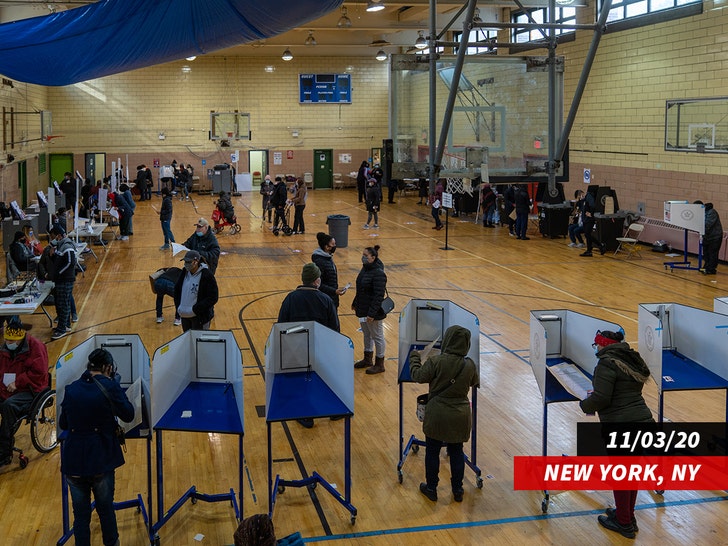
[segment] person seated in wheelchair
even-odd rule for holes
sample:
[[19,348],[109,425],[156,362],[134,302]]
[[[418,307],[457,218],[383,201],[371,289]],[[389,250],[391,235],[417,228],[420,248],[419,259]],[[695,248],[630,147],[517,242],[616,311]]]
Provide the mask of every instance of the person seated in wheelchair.
[[19,419],[28,413],[36,395],[48,386],[48,355],[45,343],[27,334],[25,326],[15,317],[4,329],[4,341],[0,350],[0,467],[12,463],[15,427]]

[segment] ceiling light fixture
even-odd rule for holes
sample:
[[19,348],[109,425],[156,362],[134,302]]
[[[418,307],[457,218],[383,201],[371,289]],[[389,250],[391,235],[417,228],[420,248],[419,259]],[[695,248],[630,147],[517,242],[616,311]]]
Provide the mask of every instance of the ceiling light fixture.
[[194,61],[196,58],[196,56],[190,56],[185,58],[187,59],[185,60],[192,62],[190,61]]
[[315,37],[313,35],[313,30],[309,30],[309,34],[304,43],[306,47],[307,46],[316,46],[317,44]]
[[282,55],[282,59],[285,61],[289,61],[293,59],[293,55],[288,47],[286,49]]
[[348,18],[347,14],[348,12],[346,7],[342,5],[341,10],[341,16],[337,23],[337,28],[350,28],[352,25],[352,21]]
[[368,0],[366,10],[368,12],[377,12],[383,10],[385,7],[384,3],[379,1],[369,0]]
[[386,52],[385,51],[380,49],[377,53],[375,57],[377,61],[383,61],[387,60],[388,56]]
[[186,74],[191,72],[191,67],[187,65],[183,65],[183,66],[181,69],[182,72]]
[[426,48],[428,47],[428,43],[423,31],[418,31],[418,37],[414,44],[416,48],[421,50]]

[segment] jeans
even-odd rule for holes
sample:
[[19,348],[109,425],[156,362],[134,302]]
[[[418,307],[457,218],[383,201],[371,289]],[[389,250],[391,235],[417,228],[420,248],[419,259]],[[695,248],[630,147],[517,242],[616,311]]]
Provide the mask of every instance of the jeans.
[[71,309],[71,301],[74,283],[72,282],[58,282],[55,286],[55,302],[58,319],[57,329],[62,332],[69,328],[72,310]]
[[528,212],[517,212],[516,217],[515,230],[516,236],[522,239],[527,236],[528,222]]
[[[156,292],[156,317],[162,317],[163,313],[162,309],[163,305],[164,295],[174,298],[174,288],[175,284],[171,280],[161,277],[155,280],[154,285]],[[175,308],[175,320],[180,317]]]
[[375,320],[371,322],[360,322],[363,335],[365,352],[375,352],[375,357],[384,357],[386,346],[383,329],[383,320]]
[[280,222],[281,228],[287,226],[287,222],[285,216],[285,207],[276,207],[274,211],[275,213],[273,227],[277,229]]
[[579,244],[583,244],[583,240],[581,235],[584,231],[583,225],[577,224],[570,224],[568,227],[568,234],[570,239],[572,243],[576,243],[578,239]]
[[375,222],[373,223],[378,225],[378,213],[375,209],[375,211],[370,211],[368,212],[368,216],[366,224],[369,225],[371,222],[373,217],[374,221]]
[[115,475],[113,471],[95,476],[67,476],[71,497],[74,516],[74,523],[73,528],[76,546],[90,546],[91,496],[93,491],[95,506],[100,521],[104,546],[113,546],[117,544],[119,536],[113,502],[115,483]]
[[432,207],[431,212],[432,217],[434,218],[436,227],[441,227],[442,223],[439,217],[439,206],[438,208]]
[[0,401],[0,460],[4,460],[12,455],[12,450],[14,443],[14,429],[18,419],[29,411],[35,396],[30,392],[25,391],[14,394],[4,401]]
[[174,236],[171,230],[171,220],[162,220],[161,225],[164,236],[164,245],[168,245],[175,242]]
[[294,217],[293,228],[292,228],[294,232],[305,232],[305,226],[303,213],[306,205],[295,205],[295,210]]
[[453,492],[461,491],[463,487],[463,482],[465,462],[463,450],[463,443],[446,443],[426,436],[426,448],[425,459],[426,481],[429,490],[436,490],[439,480],[440,453],[442,445],[446,445],[450,461],[451,475],[451,487]]
[[491,203],[491,205],[483,209],[483,225],[486,226],[493,225],[493,220],[495,209],[495,205]]

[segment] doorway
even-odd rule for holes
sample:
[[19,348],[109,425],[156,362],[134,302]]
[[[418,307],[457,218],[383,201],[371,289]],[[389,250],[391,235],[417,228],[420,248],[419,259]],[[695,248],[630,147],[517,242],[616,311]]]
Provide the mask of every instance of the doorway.
[[251,150],[248,152],[249,166],[252,178],[252,182],[254,186],[260,186],[263,179],[268,174],[268,150]]
[[86,178],[90,179],[94,186],[97,180],[103,180],[105,177],[106,153],[85,153],[85,174]]
[[313,189],[331,189],[333,186],[333,149],[318,149],[313,151],[314,179]]

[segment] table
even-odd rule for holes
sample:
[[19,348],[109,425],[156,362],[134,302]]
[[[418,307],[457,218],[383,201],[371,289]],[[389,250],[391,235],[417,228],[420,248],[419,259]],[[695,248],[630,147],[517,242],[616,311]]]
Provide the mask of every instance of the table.
[[[68,237],[74,240],[83,239],[90,239],[97,238],[102,247],[106,250],[106,246],[102,234],[108,226],[108,223],[98,223],[94,224],[90,224],[90,230],[88,225],[81,227],[77,230],[74,230],[69,233]],[[98,258],[90,246],[88,247],[98,263]]]
[[[54,287],[54,283],[47,281],[38,283],[37,279],[33,279],[25,284],[19,284],[15,285],[15,282],[9,284],[7,288],[20,287],[24,287],[24,289],[10,296],[0,297],[0,316],[25,315],[34,315],[39,307],[43,313],[48,318],[50,326],[53,327],[53,320],[47,311],[44,306],[44,302]],[[14,303],[22,299],[24,303]]]

